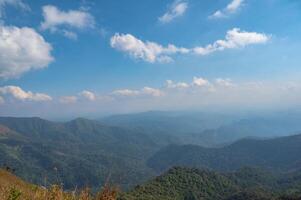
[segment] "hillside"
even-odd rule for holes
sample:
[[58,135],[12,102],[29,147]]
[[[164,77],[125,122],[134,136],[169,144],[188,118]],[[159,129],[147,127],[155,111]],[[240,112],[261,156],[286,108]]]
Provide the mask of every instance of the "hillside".
[[13,188],[17,189],[19,192],[28,194],[28,196],[34,195],[35,192],[40,189],[36,186],[32,184],[30,184],[22,180],[18,177],[7,171],[2,169],[0,169],[0,199],[2,200],[3,194],[9,192],[6,190]]
[[231,194],[240,191],[238,187],[235,183],[224,176],[213,172],[205,171],[201,171],[196,169],[174,168],[164,174],[149,182],[146,185],[138,186],[132,191],[121,199],[128,200],[136,199],[143,200],[153,200],[157,199],[164,200],[168,200],[201,199],[201,198],[210,200],[211,199],[220,199],[224,196],[227,196]]
[[85,119],[78,119],[63,123],[52,122],[38,118],[7,118],[1,117],[0,122],[2,128],[0,140],[0,166],[7,165],[16,169],[16,174],[28,181],[35,183],[44,183],[46,178],[49,183],[63,182],[65,188],[72,188],[76,186],[88,186],[96,187],[104,183],[109,176],[111,181],[125,188],[143,181],[152,176],[155,173],[145,165],[145,161],[153,152],[159,148],[148,136],[141,132],[110,126],[104,125],[98,122]]
[[150,167],[160,172],[165,170],[173,166],[182,166],[202,168],[207,168],[222,171],[232,171],[240,168],[246,166],[261,167],[275,171],[289,171],[301,169],[301,160],[300,156],[301,150],[301,135],[294,136],[290,136],[264,140],[248,139],[244,139],[225,147],[219,148],[206,148],[194,145],[171,145],[162,149],[149,159],[148,163]]
[[[190,200],[277,200],[300,199],[300,185],[301,187],[300,178],[294,174],[295,182],[290,182],[285,188],[280,180],[284,181],[283,177],[272,175],[266,172],[250,168],[245,168],[233,173],[217,173],[211,171],[187,168],[176,167],[169,170],[162,175],[150,181],[144,185],[140,185],[122,196],[121,200]],[[299,189],[294,189],[297,181],[299,185]]]
[[10,171],[0,169],[0,200],[60,200],[116,200],[118,193],[116,189],[106,186],[101,189],[96,195],[91,193],[91,191],[87,188],[82,190],[78,189],[70,191],[64,191],[60,186],[56,185],[52,185],[47,188],[34,185],[24,181],[20,178],[14,175]]

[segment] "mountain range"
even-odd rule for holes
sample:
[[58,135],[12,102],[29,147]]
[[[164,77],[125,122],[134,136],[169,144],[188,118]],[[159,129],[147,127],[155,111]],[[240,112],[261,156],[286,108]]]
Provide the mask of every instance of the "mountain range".
[[35,117],[29,118],[0,117],[0,166],[8,166],[16,170],[15,174],[29,182],[46,186],[56,183],[63,184],[65,189],[88,186],[96,188],[108,182],[127,190],[133,188],[136,184],[141,184],[173,167],[178,166],[225,172],[232,172],[243,167],[260,167],[275,173],[285,173],[298,171],[301,167],[301,161],[299,157],[301,148],[301,135],[291,135],[298,132],[300,124],[298,123],[299,115],[291,117],[281,122],[282,117],[273,117],[241,119],[236,116],[232,117],[225,115],[209,115],[207,119],[205,114],[170,112],[149,112],[145,113],[107,117],[97,120],[91,120],[80,118],[65,122],[55,122]]

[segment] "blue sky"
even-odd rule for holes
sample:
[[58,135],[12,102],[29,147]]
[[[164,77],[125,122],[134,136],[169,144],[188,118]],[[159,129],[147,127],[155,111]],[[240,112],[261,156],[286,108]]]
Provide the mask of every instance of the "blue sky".
[[[43,115],[60,115],[63,107],[68,115],[87,115],[92,112],[97,113],[131,112],[153,109],[188,109],[215,106],[250,105],[254,106],[279,105],[278,98],[287,97],[280,104],[285,107],[298,105],[299,78],[301,74],[300,66],[301,30],[301,2],[294,0],[166,0],[159,1],[147,0],[142,1],[134,0],[123,1],[105,0],[60,1],[0,0],[0,94],[1,100],[0,115]],[[241,97],[255,94],[256,102]],[[179,105],[180,99],[189,99],[186,103]],[[28,32],[23,27],[28,27]],[[22,37],[28,33],[28,37]]]

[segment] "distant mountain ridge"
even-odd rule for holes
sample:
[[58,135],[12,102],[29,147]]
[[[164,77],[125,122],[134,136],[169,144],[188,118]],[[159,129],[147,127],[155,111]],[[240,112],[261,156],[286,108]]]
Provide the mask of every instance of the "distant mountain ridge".
[[171,145],[162,149],[150,158],[148,162],[149,166],[158,171],[163,171],[173,166],[181,166],[202,168],[206,168],[223,171],[231,171],[246,166],[261,167],[277,171],[288,171],[301,169],[301,135],[297,135],[291,136],[263,140],[249,139],[244,139],[227,146],[220,148],[206,148],[195,145]]
[[116,115],[102,118],[99,121],[107,124],[138,130],[148,134],[155,140],[165,145],[172,143],[177,144],[194,144],[206,147],[220,146],[229,144],[243,138],[249,137],[268,138],[293,135],[301,132],[301,114],[292,112],[286,113],[285,112],[253,115],[238,115],[198,112],[158,112],[153,111],[133,114]]

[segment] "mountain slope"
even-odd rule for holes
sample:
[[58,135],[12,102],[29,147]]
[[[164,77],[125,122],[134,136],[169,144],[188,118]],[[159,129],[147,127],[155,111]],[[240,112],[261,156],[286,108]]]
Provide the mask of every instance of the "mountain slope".
[[222,199],[222,197],[227,196],[234,193],[239,191],[239,187],[231,180],[224,176],[213,172],[207,171],[202,171],[195,169],[177,168],[173,168],[164,174],[149,182],[143,186],[138,186],[132,191],[121,199],[128,200],[136,199],[143,200],[158,200],[156,199],[165,200],[204,199]]
[[[88,185],[94,187],[104,183],[109,175],[112,182],[121,185],[121,187],[127,187],[145,180],[154,174],[153,170],[149,168],[145,165],[145,160],[155,151],[159,148],[148,136],[141,132],[115,127],[104,125],[98,122],[84,119],[78,119],[63,123],[52,122],[38,118],[8,118],[0,117],[0,123],[3,129],[0,139],[0,166],[4,165],[8,165],[16,169],[17,174],[26,180],[35,183],[44,183],[45,179],[51,183],[58,182],[62,182],[66,188],[73,188],[77,186],[84,186]],[[10,130],[9,134],[6,133]]]
[[275,200],[300,199],[300,189],[295,189],[296,183],[301,186],[300,177],[294,174],[295,182],[292,182],[284,187],[281,183],[280,179],[284,180],[282,176],[272,175],[267,172],[261,170],[249,168],[245,168],[233,173],[218,173],[210,171],[188,168],[176,167],[169,170],[162,175],[150,181],[143,185],[138,186],[125,194],[119,199],[124,200],[193,200]]
[[[42,189],[32,184],[30,184],[22,180],[18,177],[7,171],[0,169],[0,199],[13,199],[12,197],[10,198],[3,198],[10,193],[11,194],[15,194],[16,195],[15,197],[21,194],[24,194],[23,198],[24,197],[34,196],[38,190],[42,191]],[[19,192],[16,192],[14,193],[14,190]]]
[[247,139],[241,140],[231,145],[221,148],[205,148],[193,145],[171,145],[162,149],[150,158],[148,162],[149,166],[159,171],[163,171],[173,166],[183,166],[203,168],[208,168],[223,171],[231,171],[246,166],[262,167],[276,171],[287,171],[301,169],[301,135],[283,137],[274,139],[264,140]]

